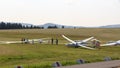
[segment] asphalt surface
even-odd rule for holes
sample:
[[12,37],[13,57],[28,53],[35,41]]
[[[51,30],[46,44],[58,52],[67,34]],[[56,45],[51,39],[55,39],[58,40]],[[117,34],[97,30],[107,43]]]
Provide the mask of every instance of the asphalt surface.
[[114,61],[109,61],[99,62],[93,63],[83,64],[70,66],[67,66],[63,67],[65,66],[61,67],[57,67],[60,68],[120,68],[120,60],[112,60]]

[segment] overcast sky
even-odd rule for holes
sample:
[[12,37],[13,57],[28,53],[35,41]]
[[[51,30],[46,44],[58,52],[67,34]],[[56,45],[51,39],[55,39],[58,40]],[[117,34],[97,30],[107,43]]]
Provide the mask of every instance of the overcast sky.
[[0,21],[9,22],[19,22],[30,23],[38,25],[38,24],[51,23],[61,24],[66,25],[89,26],[97,26],[113,24],[120,24],[120,0],[0,0]]

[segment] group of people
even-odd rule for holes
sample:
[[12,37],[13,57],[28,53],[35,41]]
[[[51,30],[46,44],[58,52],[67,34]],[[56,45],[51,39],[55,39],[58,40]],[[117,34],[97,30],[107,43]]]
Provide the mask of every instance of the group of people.
[[92,40],[92,46],[93,44],[94,48],[100,48],[100,44],[101,44],[99,40],[95,39]]
[[28,38],[23,38],[22,37],[21,42],[26,44],[30,42],[29,41]]
[[52,46],[54,43],[54,41],[57,46],[58,44],[58,39],[55,39],[51,38],[51,42]]
[[28,38],[22,38],[21,40],[22,44],[30,44],[28,43],[33,44],[34,44],[35,41],[33,40],[30,41]]
[[[30,44],[28,43],[34,44],[35,43],[34,39],[32,40],[27,39],[29,38],[22,38],[21,40],[22,44]],[[48,39],[48,44],[53,44],[51,45],[55,44],[58,45],[58,39],[53,39],[52,37],[49,41]],[[38,42],[39,43],[41,44],[43,41],[42,39],[39,39]]]

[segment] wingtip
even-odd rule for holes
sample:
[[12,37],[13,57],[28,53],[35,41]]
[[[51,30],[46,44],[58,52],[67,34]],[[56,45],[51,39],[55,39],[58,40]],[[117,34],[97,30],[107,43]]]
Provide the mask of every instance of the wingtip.
[[61,36],[64,37],[64,35]]
[[94,38],[94,36],[90,37],[93,38]]

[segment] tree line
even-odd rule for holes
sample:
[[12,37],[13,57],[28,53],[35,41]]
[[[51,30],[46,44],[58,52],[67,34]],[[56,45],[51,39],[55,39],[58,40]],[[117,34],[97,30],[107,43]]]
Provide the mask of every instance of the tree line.
[[[29,25],[23,25],[20,23],[12,23],[0,22],[0,29],[43,29],[45,28],[41,26]],[[52,26],[48,26],[47,29],[55,29],[60,28],[56,25]],[[64,28],[64,26],[60,27],[63,28]]]
[[20,23],[10,23],[0,22],[0,29],[44,29],[44,27],[36,26],[32,25],[28,26],[29,25],[23,25]]

